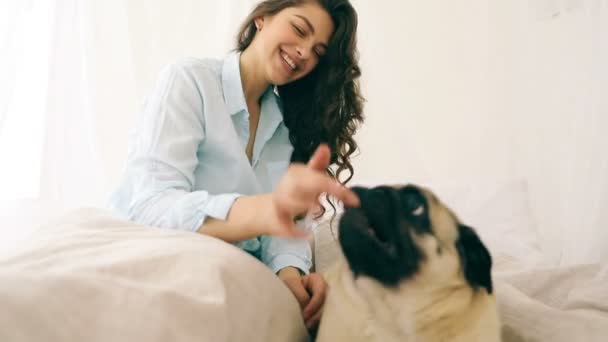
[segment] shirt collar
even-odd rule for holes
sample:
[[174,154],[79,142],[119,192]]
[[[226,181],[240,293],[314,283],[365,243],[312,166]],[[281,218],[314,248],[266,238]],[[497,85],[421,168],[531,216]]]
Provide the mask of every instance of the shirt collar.
[[[226,57],[223,62],[221,75],[222,79],[223,94],[227,109],[231,116],[243,111],[247,111],[247,106],[242,85],[242,81],[240,73],[240,52],[233,52]],[[271,111],[281,114],[280,101],[277,87],[272,84],[262,97],[262,105],[265,101],[272,108]],[[270,99],[267,98],[272,95]]]
[[244,95],[240,73],[240,53],[233,52],[224,59],[222,67],[222,83],[224,99],[229,113],[233,115],[247,109],[246,103]]

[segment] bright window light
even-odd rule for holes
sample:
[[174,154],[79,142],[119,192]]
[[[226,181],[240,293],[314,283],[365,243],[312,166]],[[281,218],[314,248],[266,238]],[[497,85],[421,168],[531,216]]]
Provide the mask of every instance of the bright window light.
[[44,125],[47,101],[47,92],[50,68],[52,24],[52,1],[36,0],[30,2],[8,1],[0,6],[0,11],[7,15],[14,14],[14,18],[6,18],[10,24],[0,27],[5,32],[0,32],[0,41],[2,53],[7,60],[5,65],[6,73],[0,78],[0,82],[7,82],[0,87],[3,91],[0,111],[0,190],[0,200],[34,199],[38,197],[40,188],[40,179],[44,140]]

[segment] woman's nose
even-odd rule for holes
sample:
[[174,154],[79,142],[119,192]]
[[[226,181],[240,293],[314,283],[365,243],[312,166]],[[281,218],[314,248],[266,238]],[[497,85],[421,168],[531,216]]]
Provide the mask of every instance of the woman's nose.
[[303,45],[296,47],[296,51],[299,58],[302,59],[306,60],[307,59],[310,57],[311,51],[312,49],[306,46],[301,46]]

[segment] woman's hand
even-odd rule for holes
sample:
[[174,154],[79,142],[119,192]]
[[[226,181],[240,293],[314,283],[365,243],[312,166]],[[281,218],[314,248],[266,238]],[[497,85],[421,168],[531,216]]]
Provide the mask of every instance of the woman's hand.
[[302,277],[303,283],[304,286],[311,295],[310,301],[304,309],[303,314],[306,326],[310,330],[315,329],[318,325],[321,318],[328,289],[328,286],[324,278],[318,273],[311,273]]
[[307,329],[312,330],[317,327],[322,315],[324,304],[327,292],[327,284],[321,275],[317,273],[311,273],[301,277],[297,268],[287,267],[278,272],[279,277],[293,293],[300,305],[302,311],[302,315]]
[[301,164],[292,164],[281,180],[272,196],[274,212],[279,225],[270,227],[269,234],[287,237],[302,237],[307,234],[297,229],[294,222],[295,217],[317,208],[319,196],[323,193],[327,193],[342,201],[347,206],[355,207],[359,205],[359,200],[356,194],[328,176],[326,170],[330,163],[330,151],[327,145],[323,144],[317,148],[307,165]]
[[279,183],[275,192],[271,193],[239,197],[234,202],[225,221],[208,217],[198,231],[231,243],[248,239],[262,235],[273,235],[290,238],[301,238],[306,237],[307,233],[300,230],[295,225],[294,218],[309,211],[317,209],[319,196],[323,193],[327,193],[342,201],[345,206],[354,207],[359,206],[359,199],[353,191],[343,186],[326,174],[326,170],[330,162],[330,149],[325,145],[320,145],[311,158],[308,164],[292,164]]

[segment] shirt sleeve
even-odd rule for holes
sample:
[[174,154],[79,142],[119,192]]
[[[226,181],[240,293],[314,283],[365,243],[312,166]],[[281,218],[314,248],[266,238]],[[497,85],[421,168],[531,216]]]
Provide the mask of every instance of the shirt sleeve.
[[[276,273],[283,268],[290,266],[296,267],[306,274],[308,274],[312,265],[312,255],[311,246],[308,240],[304,239],[288,239],[271,236],[261,236],[261,261]],[[298,227],[303,230],[312,231],[313,220],[308,215],[307,218],[297,222]]]
[[225,219],[234,201],[241,195],[236,193],[212,195],[206,191],[193,191],[194,171],[199,162],[197,154],[198,148],[205,138],[205,131],[203,99],[191,70],[184,64],[176,63],[167,67],[161,72],[153,90],[146,100],[131,141],[128,160],[123,180],[116,192],[111,196],[109,206],[123,216],[141,224],[182,230],[197,231],[207,217]]

